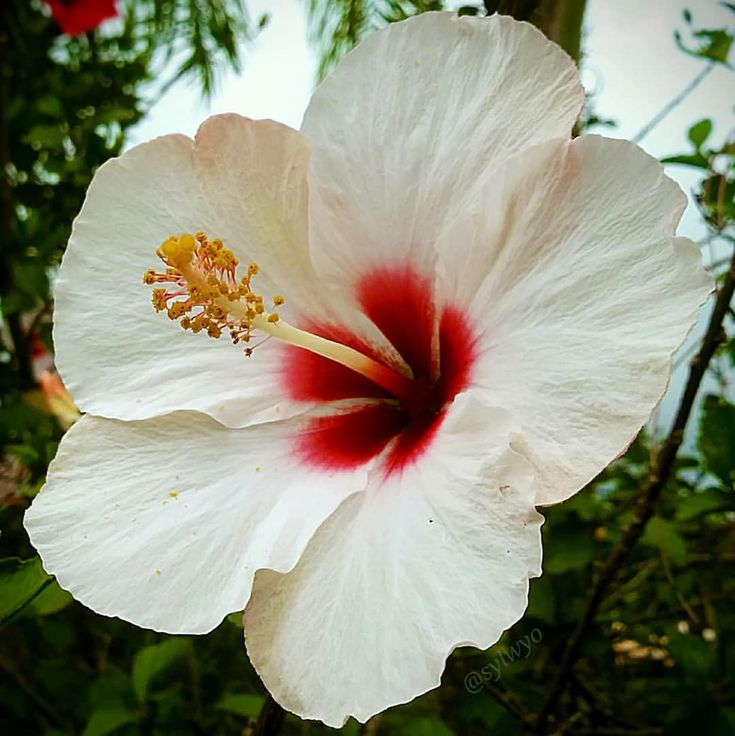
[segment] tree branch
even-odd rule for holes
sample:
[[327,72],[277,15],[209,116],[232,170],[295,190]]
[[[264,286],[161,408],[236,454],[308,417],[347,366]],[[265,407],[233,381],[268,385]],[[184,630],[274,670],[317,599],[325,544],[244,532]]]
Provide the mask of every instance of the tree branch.
[[543,735],[551,711],[563,692],[572,669],[577,659],[582,641],[591,626],[611,584],[626,558],[641,536],[647,523],[653,515],[657,501],[673,470],[675,459],[684,437],[684,430],[688,421],[702,380],[709,364],[724,336],[722,324],[728,311],[735,287],[735,254],[733,254],[729,269],[717,297],[700,349],[690,364],[689,375],[673,425],[666,439],[651,461],[648,473],[641,488],[633,517],[623,531],[622,537],[603,565],[596,578],[584,612],[567,644],[557,673],[550,686],[537,718],[536,732]]
[[487,14],[490,15],[496,12],[502,15],[509,15],[520,21],[530,21],[535,25],[551,40],[560,45],[578,64],[580,59],[583,21],[587,0],[484,0],[484,6]]
[[717,63],[712,62],[705,67],[672,99],[649,121],[645,124],[631,140],[634,143],[640,143],[654,129],[696,89],[712,71]]
[[510,713],[529,727],[533,726],[535,722],[533,714],[528,712],[525,708],[509,690],[498,683],[487,681],[484,683],[487,691]]
[[276,736],[280,731],[285,719],[285,711],[273,698],[268,692],[252,732],[252,736]]

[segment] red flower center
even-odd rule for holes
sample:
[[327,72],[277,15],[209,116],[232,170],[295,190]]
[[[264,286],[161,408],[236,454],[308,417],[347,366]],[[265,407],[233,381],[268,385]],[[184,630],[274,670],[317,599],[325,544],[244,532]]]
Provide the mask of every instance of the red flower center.
[[[458,393],[468,386],[476,353],[476,341],[463,311],[452,305],[436,306],[432,281],[417,275],[410,267],[371,270],[357,285],[358,300],[365,313],[394,347],[412,371],[413,379],[399,395],[393,395],[367,378],[335,362],[299,348],[287,346],[288,359],[284,361],[284,383],[291,398],[296,401],[329,402],[350,399],[363,400],[333,414],[311,419],[296,441],[296,448],[301,460],[325,469],[337,470],[357,467],[385,451],[384,468],[386,475],[398,471],[419,459],[437,432],[447,407]],[[391,367],[385,357],[344,328],[314,324],[305,327],[310,332],[349,346]]]

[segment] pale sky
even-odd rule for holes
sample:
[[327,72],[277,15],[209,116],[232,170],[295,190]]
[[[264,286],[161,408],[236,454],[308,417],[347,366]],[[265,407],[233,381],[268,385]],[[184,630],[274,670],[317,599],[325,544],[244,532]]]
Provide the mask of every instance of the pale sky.
[[[630,138],[701,70],[704,62],[685,55],[674,46],[673,29],[685,30],[680,11],[687,6],[692,11],[696,26],[719,27],[732,22],[735,16],[712,0],[589,0],[586,21],[586,54],[583,77],[586,87],[597,94],[596,110],[601,117],[614,117],[619,127],[599,131],[614,137]],[[225,73],[212,102],[204,104],[195,85],[177,84],[164,95],[129,136],[129,146],[165,133],[180,132],[191,136],[210,113],[235,112],[254,118],[271,118],[298,128],[313,88],[316,60],[307,40],[303,0],[249,0],[248,6],[254,20],[267,11],[271,20],[248,52],[242,74]],[[735,73],[717,68],[700,87],[641,144],[654,155],[660,156],[687,150],[685,132],[689,124],[705,116],[715,120],[715,138],[722,138],[735,127]],[[676,165],[668,170],[688,192],[696,179],[696,174]],[[681,231],[693,237],[699,237],[696,212],[688,212]]]
[[[712,0],[588,0],[583,78],[586,88],[595,93],[597,115],[616,119],[618,127],[596,131],[612,137],[631,138],[700,72],[705,62],[688,56],[677,49],[672,36],[675,29],[686,31],[681,12],[689,7],[697,27],[716,28],[733,23],[735,16]],[[249,0],[248,5],[254,20],[267,11],[271,20],[248,52],[242,74],[225,73],[215,97],[205,105],[194,85],[178,84],[162,97],[129,137],[129,145],[171,132],[193,135],[199,125],[210,113],[235,112],[254,118],[271,118],[298,128],[315,82],[316,59],[308,43],[302,0]],[[714,140],[722,140],[735,129],[735,73],[719,67],[640,144],[658,157],[690,150],[685,131],[693,123],[706,116],[714,120]],[[665,424],[677,402],[686,369],[683,363],[672,380],[672,388],[659,413]],[[702,237],[705,231],[691,202],[680,227],[680,233],[696,240]],[[697,180],[698,173],[681,166],[670,166],[667,171],[689,193]]]

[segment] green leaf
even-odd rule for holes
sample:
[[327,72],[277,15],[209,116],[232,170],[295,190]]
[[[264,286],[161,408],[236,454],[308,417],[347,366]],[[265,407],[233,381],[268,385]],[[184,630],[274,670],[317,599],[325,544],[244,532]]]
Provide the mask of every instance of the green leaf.
[[685,165],[708,170],[709,168],[709,161],[700,153],[693,154],[682,154],[666,157],[661,159],[661,163],[666,164],[674,164]]
[[731,364],[735,366],[735,338],[731,338],[721,348],[723,353],[729,357]]
[[712,120],[705,118],[694,124],[689,130],[687,134],[689,139],[698,151],[710,135],[713,128]]
[[63,609],[73,601],[71,594],[61,588],[55,580],[51,580],[44,590],[42,590],[32,602],[31,605],[34,613],[40,615],[47,615],[55,613]]
[[37,125],[30,129],[24,137],[24,141],[39,148],[57,149],[60,148],[65,137],[65,133],[59,125],[53,124],[47,125]]
[[22,560],[18,558],[7,558],[0,560],[0,622],[5,621],[28,605],[53,580],[43,569],[39,557],[26,560]]
[[531,581],[529,595],[529,603],[526,612],[527,618],[534,618],[549,624],[554,624],[556,620],[555,609],[555,601],[553,585],[553,580],[551,576],[547,575]]
[[676,517],[682,521],[688,521],[708,514],[735,509],[735,494],[723,492],[714,488],[710,488],[704,492],[693,494],[677,502]]
[[558,539],[550,534],[550,543],[547,547],[547,558],[544,564],[545,573],[559,574],[581,569],[588,565],[596,555],[599,546],[589,537],[566,534]]
[[677,663],[689,679],[700,683],[709,679],[716,665],[716,657],[714,649],[698,635],[690,634],[688,635],[678,635],[673,637],[668,644],[668,648]]
[[179,637],[173,637],[158,644],[145,647],[136,654],[133,665],[132,674],[133,687],[137,699],[141,702],[146,701],[150,685],[189,650],[190,643],[188,639]]
[[51,94],[46,94],[36,100],[35,104],[38,111],[44,115],[55,118],[61,118],[63,115],[63,107],[59,98]]
[[136,723],[137,719],[135,714],[123,706],[108,708],[102,708],[94,712],[90,718],[81,736],[106,736],[115,732],[124,726]]
[[724,399],[715,395],[707,395],[703,401],[698,440],[699,448],[703,456],[705,468],[722,480],[726,487],[732,487],[735,458],[735,407]]
[[227,621],[236,627],[241,631],[243,627],[243,612],[235,612],[227,616]]
[[666,555],[671,563],[676,566],[686,565],[687,559],[687,551],[685,541],[678,531],[674,523],[656,516],[649,521],[641,538],[641,544],[661,549]]
[[437,718],[421,718],[408,723],[402,728],[402,732],[408,736],[454,736],[454,732],[447,727],[442,721]]
[[215,708],[219,710],[237,715],[245,718],[250,717],[257,717],[261,709],[264,697],[252,694],[227,693],[216,703]]
[[723,29],[717,29],[713,30],[703,29],[694,33],[695,37],[703,41],[699,49],[697,50],[696,55],[706,58],[719,63],[727,63],[729,52],[733,42],[733,37]]

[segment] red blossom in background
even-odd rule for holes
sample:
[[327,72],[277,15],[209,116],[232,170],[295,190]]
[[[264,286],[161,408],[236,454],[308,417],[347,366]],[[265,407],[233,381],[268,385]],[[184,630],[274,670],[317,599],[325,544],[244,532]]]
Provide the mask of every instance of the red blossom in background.
[[56,22],[63,33],[75,36],[96,29],[104,20],[119,16],[114,0],[46,0]]

